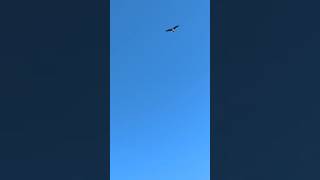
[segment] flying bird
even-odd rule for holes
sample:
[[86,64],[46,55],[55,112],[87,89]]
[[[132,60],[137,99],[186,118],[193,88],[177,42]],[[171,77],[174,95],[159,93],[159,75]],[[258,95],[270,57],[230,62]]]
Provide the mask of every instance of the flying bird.
[[175,32],[176,30],[179,26],[177,25],[172,28],[166,30],[166,32]]

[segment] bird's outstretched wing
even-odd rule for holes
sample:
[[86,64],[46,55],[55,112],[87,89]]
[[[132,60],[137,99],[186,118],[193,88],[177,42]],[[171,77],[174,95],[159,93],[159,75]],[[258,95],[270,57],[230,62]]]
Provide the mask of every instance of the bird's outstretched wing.
[[172,28],[166,30],[166,32],[174,32],[176,29],[177,27],[178,29],[179,25],[177,25]]

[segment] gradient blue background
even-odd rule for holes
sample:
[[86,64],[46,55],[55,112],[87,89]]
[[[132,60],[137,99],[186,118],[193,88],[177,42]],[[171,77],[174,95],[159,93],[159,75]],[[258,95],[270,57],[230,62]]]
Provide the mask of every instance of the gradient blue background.
[[[194,180],[209,180],[210,142],[210,111],[209,107],[210,101],[210,21],[210,13],[209,0],[191,0],[187,1],[175,0],[152,1],[142,0],[135,1],[125,0],[111,0],[111,87],[111,150],[111,180],[151,180],[175,179]],[[164,30],[177,24],[181,26],[176,33],[168,33]]]

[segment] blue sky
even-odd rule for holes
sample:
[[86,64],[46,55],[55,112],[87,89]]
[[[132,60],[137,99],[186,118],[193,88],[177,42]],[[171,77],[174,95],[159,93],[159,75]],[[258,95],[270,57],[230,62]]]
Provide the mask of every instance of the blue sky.
[[[165,0],[157,1],[139,0],[135,1],[125,0],[111,0],[111,108],[111,180],[124,180],[129,178],[133,180],[174,180],[178,179],[191,180],[209,180],[209,166],[210,148],[209,135],[210,113],[209,109],[210,63],[210,19],[209,0]],[[181,25],[177,33],[166,33],[165,29],[175,25]]]

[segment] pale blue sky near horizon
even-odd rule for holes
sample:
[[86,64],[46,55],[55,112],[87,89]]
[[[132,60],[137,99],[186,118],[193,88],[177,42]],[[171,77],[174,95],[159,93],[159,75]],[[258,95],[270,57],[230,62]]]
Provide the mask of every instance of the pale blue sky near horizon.
[[[111,66],[110,70],[111,80],[110,88],[111,94],[110,112],[111,138],[110,148],[111,180],[164,180],[174,180],[178,179],[191,180],[209,180],[210,176],[210,88],[210,0],[162,0],[157,1],[139,0],[135,1],[125,0],[111,0],[111,45]],[[164,30],[175,25],[179,25],[178,31],[174,33],[168,33]]]

